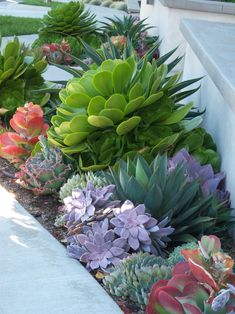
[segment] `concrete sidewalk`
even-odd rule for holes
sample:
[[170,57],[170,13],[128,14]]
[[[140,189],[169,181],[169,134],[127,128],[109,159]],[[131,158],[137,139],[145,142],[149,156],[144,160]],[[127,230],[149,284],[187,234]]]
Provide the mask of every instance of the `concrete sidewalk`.
[[79,262],[67,256],[65,248],[55,239],[22,207],[16,201],[13,196],[0,186],[0,237],[1,241],[0,250],[0,314],[76,314],[121,314],[122,312],[116,304],[106,293],[102,288],[83,267]]
[[[0,15],[9,15],[14,16],[23,17],[42,18],[50,9],[49,7],[45,7],[28,5],[19,4],[14,2],[4,1],[0,3]],[[99,22],[105,21],[105,17],[116,17],[114,16],[121,17],[127,14],[123,11],[105,7],[90,5],[86,4],[86,8],[90,10],[91,12],[96,14],[97,20]]]

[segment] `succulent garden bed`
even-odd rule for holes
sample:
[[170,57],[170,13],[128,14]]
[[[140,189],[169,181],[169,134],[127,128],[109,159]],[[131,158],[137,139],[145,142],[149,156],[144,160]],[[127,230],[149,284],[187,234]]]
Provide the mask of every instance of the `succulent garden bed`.
[[[0,182],[16,194],[18,200],[59,240],[66,245],[69,256],[80,261],[116,300],[125,313],[169,314],[176,313],[233,313],[235,309],[235,281],[232,239],[229,238],[229,228],[234,226],[235,219],[231,214],[230,193],[226,190],[225,174],[220,171],[220,159],[213,138],[200,126],[204,114],[193,109],[193,103],[185,101],[200,87],[190,89],[190,85],[200,82],[198,78],[182,81],[180,73],[171,72],[181,60],[181,56],[169,61],[177,49],[159,57],[159,40],[146,35],[149,25],[132,17],[110,20],[111,24],[104,24],[101,36],[106,37],[97,50],[82,35],[95,31],[95,17],[85,10],[82,4],[73,3],[68,5],[72,11],[66,10],[67,5],[51,11],[45,19],[41,34],[60,33],[63,39],[67,36],[78,37],[83,49],[83,58],[72,54],[68,42],[48,43],[47,58],[49,62],[61,61],[78,65],[79,70],[64,64],[56,65],[75,76],[67,82],[44,82],[42,75],[47,63],[44,56],[21,46],[17,38],[8,43],[1,55],[1,104],[0,165]],[[67,24],[58,22],[68,13]]]

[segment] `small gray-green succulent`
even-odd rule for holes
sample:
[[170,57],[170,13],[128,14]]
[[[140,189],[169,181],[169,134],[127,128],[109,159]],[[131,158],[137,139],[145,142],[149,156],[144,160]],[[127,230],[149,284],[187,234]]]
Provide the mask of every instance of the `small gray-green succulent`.
[[103,282],[106,289],[110,294],[126,299],[127,298],[132,302],[136,304],[141,308],[144,309],[147,303],[148,297],[152,286],[157,280],[164,279],[169,279],[172,274],[172,268],[168,266],[167,261],[160,257],[146,253],[139,252],[141,253],[134,254],[127,258],[122,261],[119,265],[112,269],[110,273],[104,278]]
[[91,181],[95,188],[103,187],[109,184],[107,183],[106,179],[102,176],[100,176],[92,172],[87,172],[85,173],[73,175],[61,188],[60,191],[60,198],[62,202],[66,197],[67,197],[72,195],[72,191],[77,188],[82,189],[86,188],[87,184]]

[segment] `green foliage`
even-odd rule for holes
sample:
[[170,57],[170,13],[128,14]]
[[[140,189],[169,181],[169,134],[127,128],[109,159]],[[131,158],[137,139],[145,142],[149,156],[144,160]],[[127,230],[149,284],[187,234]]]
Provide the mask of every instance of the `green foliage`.
[[59,34],[63,36],[72,36],[81,37],[82,35],[94,32],[96,29],[95,22],[96,24],[95,15],[85,9],[85,5],[81,2],[75,2],[71,1],[71,2],[64,4],[61,6],[50,10],[47,15],[45,15],[42,22],[43,26],[40,31],[43,34],[53,33],[54,34]]
[[70,178],[68,180],[61,188],[60,191],[60,198],[62,202],[66,197],[71,196],[72,196],[72,191],[77,188],[81,189],[85,189],[86,188],[88,183],[92,182],[95,188],[103,187],[107,185],[108,185],[106,178],[103,176],[99,175],[99,173],[89,172],[85,173],[83,173],[74,175]]
[[103,281],[106,290],[111,294],[117,297],[128,299],[143,309],[145,308],[152,285],[158,280],[163,279],[169,279],[172,274],[172,269],[168,266],[166,261],[160,257],[156,257],[155,255],[150,255],[147,253],[137,253],[139,254],[134,254],[129,257],[125,259],[117,266],[111,270],[110,274],[105,277]]
[[0,24],[1,36],[8,36],[28,34],[34,34],[38,33],[38,29],[40,28],[41,24],[41,19],[37,18],[16,17],[14,16],[0,16]]
[[[48,136],[51,143],[60,147],[65,154],[70,155],[79,154],[80,167],[84,170],[98,170],[113,164],[121,157],[130,152],[145,151],[155,155],[160,151],[164,151],[172,147],[177,141],[181,134],[194,128],[201,122],[200,117],[184,119],[189,113],[193,105],[192,103],[180,107],[175,105],[178,99],[178,94],[182,100],[181,89],[197,81],[197,79],[179,83],[180,78],[179,74],[167,77],[168,67],[163,64],[158,67],[158,62],[148,63],[146,58],[138,64],[132,56],[125,61],[119,60],[105,60],[97,70],[89,70],[80,78],[75,78],[69,81],[65,89],[60,92],[61,106],[57,109],[57,113],[51,120],[53,127],[48,131]],[[192,93],[196,90],[189,90],[185,95]]]
[[111,182],[116,185],[118,199],[123,200],[127,199],[131,201],[135,204],[145,204],[146,208],[153,217],[160,221],[164,218],[168,217],[169,223],[175,230],[171,237],[172,243],[177,242],[188,242],[193,241],[198,238],[203,234],[211,233],[223,230],[227,230],[228,226],[233,224],[234,220],[231,216],[231,209],[224,208],[222,204],[218,204],[213,195],[203,197],[199,182],[197,180],[189,182],[185,174],[184,164],[178,166],[173,170],[168,172],[168,165],[166,153],[162,156],[158,155],[150,164],[139,154],[132,162],[128,157],[127,162],[120,160],[111,171]]
[[14,112],[17,107],[23,106],[25,102],[30,101],[41,101],[35,96],[33,91],[42,87],[44,80],[41,75],[48,63],[43,59],[32,56],[27,48],[21,45],[17,37],[16,36],[13,40],[8,42],[4,50],[0,54],[0,110],[1,114],[6,114],[10,117]]
[[174,249],[169,255],[167,260],[169,265],[173,267],[174,266],[178,263],[181,262],[185,261],[185,259],[181,253],[181,250],[186,249],[196,249],[198,248],[198,244],[195,242],[189,242],[176,247]]

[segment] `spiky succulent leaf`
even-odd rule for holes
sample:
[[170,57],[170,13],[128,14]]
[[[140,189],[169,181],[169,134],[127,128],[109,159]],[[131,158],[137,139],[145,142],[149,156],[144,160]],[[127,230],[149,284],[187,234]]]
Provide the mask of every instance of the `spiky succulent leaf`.
[[150,165],[140,156],[136,156],[133,161],[128,158],[126,163],[123,159],[115,165],[111,171],[110,181],[116,185],[117,193],[118,197],[123,201],[128,199],[135,204],[145,204],[147,211],[155,218],[161,221],[163,218],[168,217],[170,225],[175,229],[172,240],[186,242],[194,240],[202,234],[217,230],[217,227],[226,230],[227,225],[234,223],[231,214],[231,209],[223,207],[223,204],[215,202],[213,195],[203,196],[200,187],[200,183],[196,180],[189,182],[185,174],[185,166],[181,164],[171,171],[169,171],[167,158],[166,154],[161,156],[159,154]]

